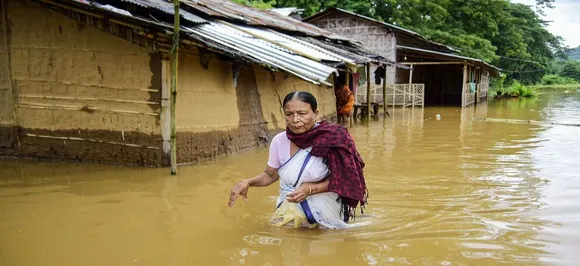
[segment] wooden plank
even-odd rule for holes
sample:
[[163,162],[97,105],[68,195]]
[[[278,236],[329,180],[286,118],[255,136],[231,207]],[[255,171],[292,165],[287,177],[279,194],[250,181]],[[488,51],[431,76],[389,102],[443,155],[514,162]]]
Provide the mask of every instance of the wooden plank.
[[466,94],[465,96],[466,84],[467,81],[468,67],[466,62],[464,65],[464,71],[462,85],[462,102],[461,107],[465,107],[466,105]]

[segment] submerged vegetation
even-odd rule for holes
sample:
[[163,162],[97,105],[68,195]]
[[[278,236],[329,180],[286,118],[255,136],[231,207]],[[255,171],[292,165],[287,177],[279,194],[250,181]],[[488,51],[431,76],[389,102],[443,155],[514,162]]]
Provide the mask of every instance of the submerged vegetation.
[[521,84],[517,81],[514,81],[510,86],[506,88],[502,87],[500,88],[496,88],[493,92],[492,90],[492,95],[497,98],[507,97],[511,97],[515,98],[516,97],[531,98],[535,97],[539,94],[538,93],[535,88],[529,87]]
[[517,80],[513,80],[510,86],[504,88],[504,83],[506,79],[506,75],[502,74],[496,81],[490,93],[490,96],[497,98],[511,97],[514,98],[519,97],[526,98],[530,98],[537,97],[538,93],[535,88],[526,86],[522,84]]

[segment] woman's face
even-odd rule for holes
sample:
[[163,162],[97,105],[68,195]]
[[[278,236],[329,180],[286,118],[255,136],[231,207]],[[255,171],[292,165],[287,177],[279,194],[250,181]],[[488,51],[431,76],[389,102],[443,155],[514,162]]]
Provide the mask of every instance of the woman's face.
[[286,124],[291,131],[296,134],[301,134],[305,133],[311,129],[314,125],[316,121],[317,117],[318,111],[314,112],[309,104],[298,99],[294,99],[288,102],[287,102],[284,108]]

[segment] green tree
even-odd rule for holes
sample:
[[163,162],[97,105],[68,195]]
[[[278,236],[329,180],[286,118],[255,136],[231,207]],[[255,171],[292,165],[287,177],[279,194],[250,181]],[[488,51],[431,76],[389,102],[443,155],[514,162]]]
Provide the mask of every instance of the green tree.
[[275,0],[231,0],[234,2],[249,6],[251,7],[263,9],[269,9],[273,7],[275,3]]
[[580,46],[579,46],[575,48],[570,50],[567,55],[572,60],[580,61]]
[[580,81],[580,62],[576,61],[568,61],[562,66],[561,76],[575,79],[576,81]]

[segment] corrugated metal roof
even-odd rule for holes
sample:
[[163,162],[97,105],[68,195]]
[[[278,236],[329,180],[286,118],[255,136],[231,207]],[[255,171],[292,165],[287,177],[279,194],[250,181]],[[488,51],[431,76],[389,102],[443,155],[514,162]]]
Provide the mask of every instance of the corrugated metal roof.
[[[259,34],[272,34],[266,30],[246,27],[243,30],[220,22],[210,22],[212,23],[186,28],[192,33],[214,41],[228,48],[241,52],[269,65],[295,75],[301,78],[317,84],[332,85],[325,80],[337,69],[304,57],[276,44],[250,34],[249,31]],[[327,52],[329,58],[331,53]],[[293,42],[289,38],[288,42]],[[306,51],[306,47],[301,51]]]
[[336,34],[290,17],[284,16],[275,12],[266,10],[261,10],[238,4],[228,0],[181,0],[182,3],[208,16],[226,20],[235,20],[240,21],[248,25],[264,27],[290,32],[300,33],[307,36],[318,37],[322,37],[352,43],[358,43],[360,42]]
[[410,69],[410,66],[403,65],[387,59],[379,55],[374,52],[367,50],[363,48],[354,48],[330,42],[326,42],[311,38],[307,37],[302,37],[302,39],[315,45],[350,59],[358,64],[374,63],[379,64],[385,64],[392,65],[398,68],[405,69]]
[[290,51],[311,59],[317,61],[340,62],[352,65],[357,64],[352,60],[331,52],[320,47],[285,34],[282,34],[272,30],[255,28],[255,27],[233,25],[229,24],[230,26],[238,29],[258,38],[265,40],[278,46],[285,48]]
[[[290,36],[288,32],[262,27],[250,26],[255,22],[232,24],[231,16],[244,13],[236,9],[233,13],[220,9],[215,13],[230,19],[226,21],[213,19],[209,20],[197,20],[205,22],[180,26],[183,33],[189,36],[183,39],[190,38],[215,52],[262,65],[272,69],[281,70],[316,84],[332,85],[326,81],[331,74],[337,71],[336,66],[345,65],[351,69],[361,62],[376,62],[372,59],[343,50],[337,47],[326,46],[307,41],[316,39],[321,42],[338,43],[325,38],[323,42],[320,37],[305,37],[305,34],[295,34],[298,36]],[[100,6],[102,11],[119,14],[124,14],[128,18],[141,21],[168,30],[172,28],[172,20],[169,16],[156,19],[142,9],[133,10],[133,13],[129,13],[124,2],[133,4],[146,9],[154,9],[171,14],[174,6],[162,0],[121,0],[104,9],[98,2],[112,3],[108,1],[91,0],[93,4],[88,6]],[[224,2],[223,0],[196,0],[198,4],[209,2],[213,4]],[[343,42],[339,45],[354,50],[359,46],[354,46],[347,42]],[[180,12],[186,13],[183,3]],[[256,20],[255,16],[245,20],[250,21]],[[259,14],[265,11],[251,10]],[[212,12],[217,7],[213,7],[207,12]],[[273,16],[269,14],[262,14],[266,17]],[[277,23],[274,18],[270,23]],[[187,1],[190,5],[193,1]]]
[[453,59],[459,59],[467,61],[474,62],[485,65],[490,68],[499,72],[501,71],[501,69],[486,62],[482,60],[474,58],[467,57],[459,55],[452,54],[435,51],[418,48],[399,45],[397,45],[397,49],[405,50],[423,53],[430,54]]
[[[174,7],[172,3],[162,0],[120,0],[122,1],[131,3],[143,7],[156,9],[169,14],[174,15]],[[205,23],[208,22],[204,19],[187,11],[180,7],[180,16],[186,20],[195,23]]]
[[304,11],[304,9],[300,9],[295,7],[288,7],[284,8],[273,8],[269,10],[275,12],[284,16],[288,16],[296,12],[296,13],[300,13]]

